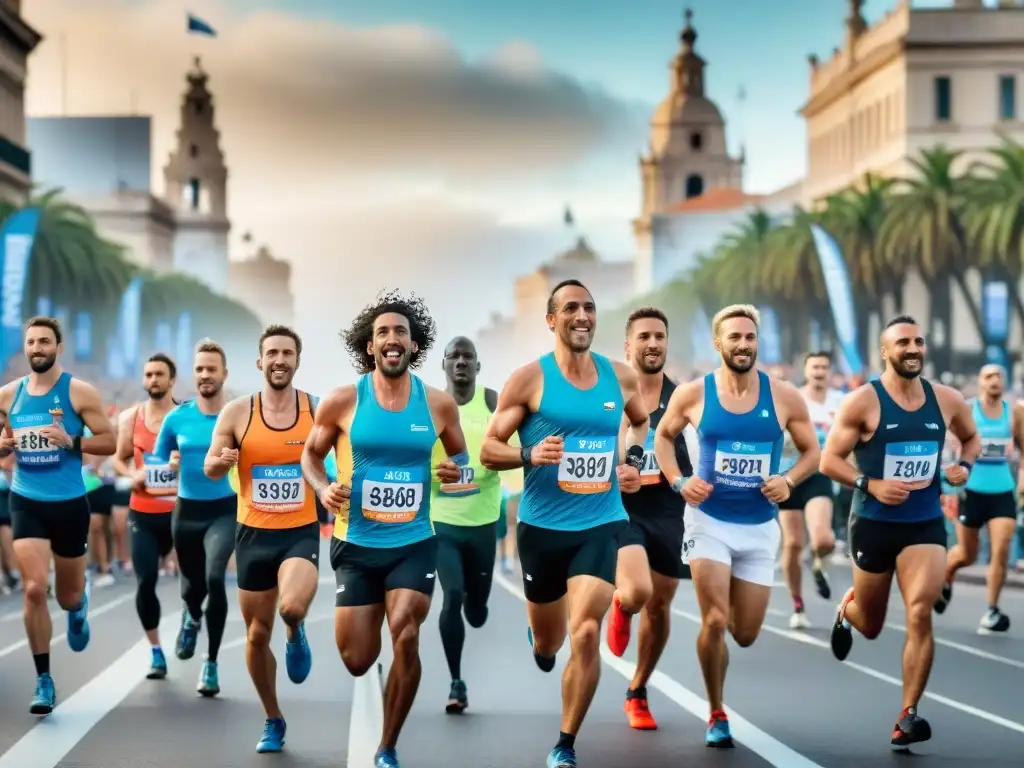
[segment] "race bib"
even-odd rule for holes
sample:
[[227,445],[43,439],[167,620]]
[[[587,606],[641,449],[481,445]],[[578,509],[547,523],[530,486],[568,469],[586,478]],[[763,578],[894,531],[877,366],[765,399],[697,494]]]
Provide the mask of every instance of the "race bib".
[[990,463],[1005,463],[1008,459],[1012,438],[1008,437],[983,437],[981,439],[981,450],[977,458],[977,462]]
[[656,458],[654,450],[654,438],[655,430],[650,428],[644,446],[643,465],[640,472],[642,485],[651,485],[663,482],[663,476]]
[[607,492],[612,488],[611,478],[616,464],[616,438],[569,437],[565,439],[563,456],[558,467],[557,482],[559,488],[570,493],[587,494]]
[[58,464],[61,459],[59,446],[52,445],[48,439],[40,432],[45,427],[52,426],[52,419],[47,415],[43,424],[14,428],[13,435],[16,441],[15,448],[18,464],[25,466],[42,466]]
[[301,466],[296,465],[256,465],[252,467],[250,502],[253,508],[268,512],[282,513],[300,510],[304,504],[306,484],[302,475]]
[[923,442],[903,442],[887,444],[884,461],[883,479],[907,482],[917,482],[933,479],[937,473],[939,454],[939,444],[933,440]]
[[742,488],[760,488],[770,475],[770,468],[773,442],[748,442],[723,440],[717,442],[715,458],[716,483]]
[[460,469],[460,479],[455,483],[440,484],[438,490],[439,493],[446,496],[457,497],[470,496],[480,493],[480,488],[475,482],[475,469],[471,466],[462,466]]
[[178,474],[170,468],[168,462],[153,454],[143,454],[143,467],[145,474],[145,488],[148,494],[155,496],[169,496],[177,494],[178,486]]
[[387,469],[370,467],[362,481],[361,490],[361,505],[363,518],[377,522],[390,524],[412,522],[416,517],[423,500],[424,491],[423,472],[419,469]]

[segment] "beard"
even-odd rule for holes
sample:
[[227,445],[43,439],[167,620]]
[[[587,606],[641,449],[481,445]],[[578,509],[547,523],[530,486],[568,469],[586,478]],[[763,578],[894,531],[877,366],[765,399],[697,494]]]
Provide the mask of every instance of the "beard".
[[376,369],[387,378],[393,379],[402,377],[408,370],[411,359],[411,353],[406,349],[397,361],[388,360],[381,351],[375,358]]
[[168,391],[164,390],[147,390],[148,395],[150,399],[155,401],[159,401],[163,399],[168,395]]
[[206,399],[210,399],[219,394],[222,388],[223,384],[222,382],[204,382],[204,383],[197,385],[197,392],[199,396]]
[[[757,359],[757,355],[756,351],[737,351],[723,356],[723,362],[731,371],[741,374],[749,372],[754,366]],[[748,362],[744,364],[736,363],[734,357],[741,356],[748,356]]]
[[[889,362],[897,375],[904,379],[912,380],[920,376],[923,370],[924,359],[919,355],[914,357],[905,357],[898,360],[890,360]],[[915,360],[920,362],[916,369],[908,369],[906,365],[908,360]]]
[[36,357],[29,357],[28,360],[31,370],[35,373],[40,374],[48,371],[56,364],[56,355],[50,355],[41,359]]
[[[286,371],[279,370],[275,371],[271,370],[265,376],[265,383],[272,389],[278,391],[282,391],[288,388],[292,383],[294,376],[294,371],[290,369]],[[274,373],[286,373],[284,381],[274,380]]]
[[659,355],[656,361],[652,362],[648,361],[646,354],[640,354],[635,357],[635,362],[638,370],[645,374],[658,374],[664,369],[666,362],[666,355]]

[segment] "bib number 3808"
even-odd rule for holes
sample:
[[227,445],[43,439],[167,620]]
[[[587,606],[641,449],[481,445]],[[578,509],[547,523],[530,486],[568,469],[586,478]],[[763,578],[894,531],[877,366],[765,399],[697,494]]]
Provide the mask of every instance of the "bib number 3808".
[[416,518],[423,500],[423,473],[418,470],[407,469],[383,470],[374,468],[369,470],[361,485],[361,506],[363,517],[374,522],[390,524],[411,522]]

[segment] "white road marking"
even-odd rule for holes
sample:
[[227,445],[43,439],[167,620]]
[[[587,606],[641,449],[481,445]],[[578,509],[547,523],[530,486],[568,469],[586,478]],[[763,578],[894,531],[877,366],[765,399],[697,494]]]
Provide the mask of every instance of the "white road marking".
[[[781,768],[823,768],[755,726],[730,707],[726,707],[734,740],[744,745],[771,765]],[[707,701],[663,673],[656,670],[647,685],[657,690],[703,722],[708,718],[709,708]],[[632,679],[636,665],[616,657],[608,650],[602,639],[601,648],[601,660],[628,680]],[[510,582],[501,573],[494,573],[494,582],[525,603],[525,596],[520,588]],[[360,765],[353,762],[350,755],[349,765]]]
[[[135,593],[133,592],[106,603],[94,609],[91,606],[88,614],[90,621],[95,617],[102,615],[129,601],[134,601],[135,597]],[[22,648],[27,646],[28,642],[26,638],[4,648],[0,649],[0,659],[15,652]],[[66,632],[53,637],[51,641],[51,647],[66,640]],[[54,615],[59,618],[64,616],[65,612],[62,611]]]
[[383,694],[376,663],[365,675],[354,679],[353,697],[351,706],[347,758],[346,766],[372,766],[383,728]]

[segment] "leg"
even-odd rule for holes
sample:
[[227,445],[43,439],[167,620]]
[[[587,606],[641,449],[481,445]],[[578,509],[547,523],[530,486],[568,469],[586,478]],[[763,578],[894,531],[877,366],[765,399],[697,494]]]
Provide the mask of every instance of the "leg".
[[67,644],[73,651],[80,652],[87,647],[90,637],[90,627],[88,621],[88,594],[86,590],[87,549],[90,521],[88,504],[84,496],[78,499],[48,504],[46,513],[48,520],[49,536],[54,568],[54,590],[58,604],[67,612]]
[[561,732],[575,737],[591,704],[600,676],[600,625],[611,604],[615,589],[613,584],[598,577],[590,575],[571,576],[567,586],[568,626],[570,653],[562,678],[562,713]]
[[934,650],[932,623],[932,608],[941,590],[943,582],[945,553],[942,547],[936,544],[922,544],[906,547],[896,559],[897,580],[905,603],[907,618],[907,630],[903,653],[903,708],[916,707],[924,691],[932,665]]
[[381,649],[381,629],[385,616],[385,583],[386,571],[380,567],[389,550],[378,550],[353,544],[334,538],[330,546],[330,563],[335,572],[336,584],[335,637],[340,656],[349,673],[356,677],[364,676],[377,660]]
[[728,664],[728,653],[725,643],[725,632],[728,626],[730,606],[731,565],[717,560],[698,558],[689,561],[702,621],[697,640],[697,653],[705,683],[709,703],[712,713],[723,712],[723,692],[725,672]]
[[831,493],[831,483],[827,484],[828,495],[819,495],[808,500],[805,509],[805,519],[809,535],[812,558],[811,570],[819,596],[825,599],[831,598],[831,588],[824,562],[824,558],[831,554],[835,547],[835,538],[832,526],[833,504]]
[[130,538],[127,526],[127,521],[129,513],[129,507],[121,505],[114,505],[111,511],[111,525],[115,556],[125,567],[133,563],[131,556]]
[[[465,637],[465,629],[462,613],[464,603],[466,574],[461,547],[462,532],[457,527],[435,522],[435,532],[437,536],[437,574],[443,594],[442,608],[438,620],[441,639],[452,682],[461,681],[461,660]],[[461,703],[450,696],[448,707],[449,712],[462,712]]]
[[842,662],[849,654],[853,644],[852,627],[867,639],[872,640],[880,634],[885,622],[896,558],[903,544],[905,532],[904,524],[878,521],[851,514],[848,539],[853,567],[853,587],[847,591],[837,608],[830,639],[833,655]]
[[621,656],[625,651],[631,636],[631,617],[640,612],[649,599],[653,590],[650,573],[650,566],[645,548],[642,530],[636,528],[632,522],[623,531],[619,544],[615,577],[615,588],[611,609],[609,613],[606,640],[609,648],[615,656]]
[[[779,518],[782,534],[781,566],[783,575],[790,593],[794,608],[794,613],[790,623],[791,628],[808,628],[809,623],[804,615],[804,604],[802,594],[802,565],[801,561],[804,545],[804,509],[779,509]],[[803,617],[802,621],[797,617]]]
[[205,581],[208,594],[207,609],[208,659],[216,663],[226,624],[228,608],[225,578],[228,562],[234,551],[236,525],[234,511],[230,514],[220,515],[209,525],[204,534],[203,545],[205,553]]
[[[239,586],[239,606],[246,628],[246,641],[245,658],[247,668],[268,720],[283,720],[276,693],[276,661],[271,646],[271,640],[277,604],[278,592],[277,587],[261,591],[248,591]],[[279,749],[265,750],[257,746],[258,751],[279,751]]]
[[160,644],[158,628],[161,616],[160,604],[156,594],[162,545],[156,529],[160,524],[169,524],[170,521],[146,519],[152,517],[160,517],[137,512],[131,512],[128,524],[132,539],[132,549],[133,568],[137,580],[136,609],[143,629],[152,646],[159,649]]
[[107,541],[107,515],[99,512],[93,512],[90,516],[89,549],[98,574],[105,575],[110,574],[110,562]]
[[318,579],[319,523],[315,523],[286,533],[289,541],[276,577],[280,592],[279,614],[285,626],[286,636],[286,667],[289,678],[295,685],[304,682],[312,669],[312,654],[306,635],[304,623],[318,588]]
[[523,588],[527,603],[528,634],[533,650],[535,662],[540,670],[548,673],[554,668],[556,655],[566,640],[568,615],[565,597],[571,556],[575,551],[576,540],[571,533],[543,529],[524,523],[515,526],[523,580]]
[[[186,608],[187,615],[182,618],[194,624],[197,630],[203,614],[203,604],[207,596],[206,577],[206,554],[203,543],[208,522],[203,520],[183,518],[180,511],[174,513],[173,526],[174,551],[180,570],[181,596]],[[177,657],[184,659],[191,658],[194,652],[194,640],[193,645],[187,656],[182,656],[180,648]],[[179,507],[184,500],[179,499]]]
[[987,523],[991,545],[991,555],[987,573],[987,592],[989,613],[995,615],[986,617],[991,625],[984,627],[989,630],[1002,631],[1009,628],[1009,620],[999,609],[999,600],[1005,581],[1012,541],[1016,531],[1016,517],[994,517]]
[[667,643],[670,630],[671,607],[680,580],[651,571],[653,590],[652,595],[641,614],[637,637],[637,666],[629,686],[633,691],[645,688]]

